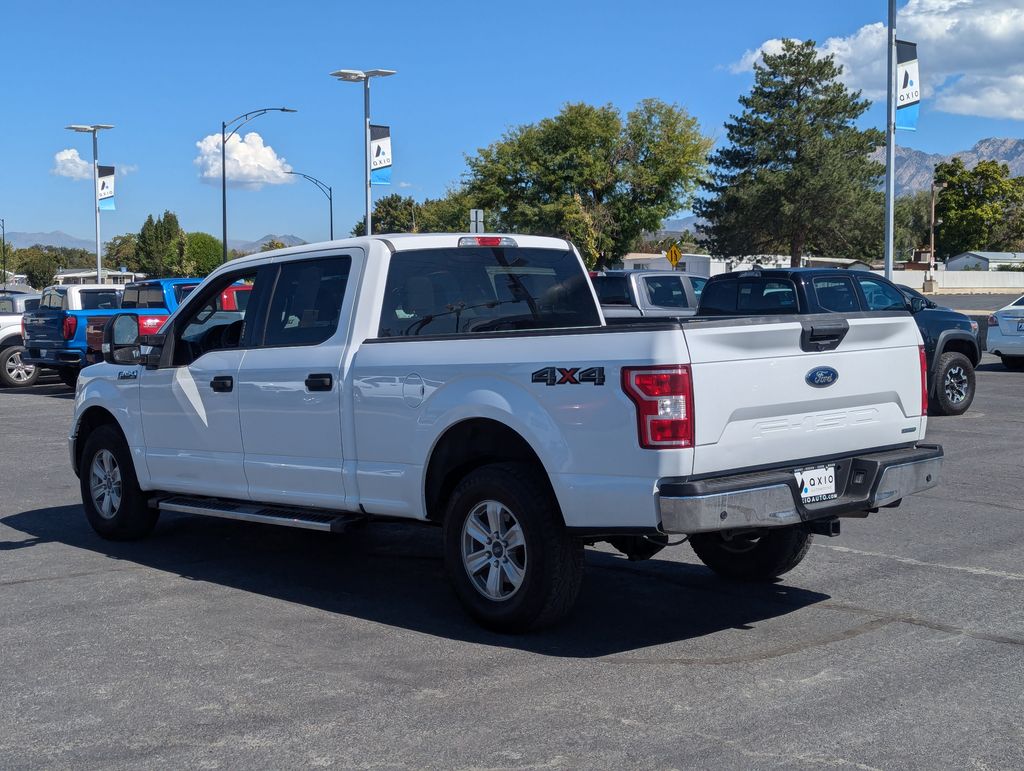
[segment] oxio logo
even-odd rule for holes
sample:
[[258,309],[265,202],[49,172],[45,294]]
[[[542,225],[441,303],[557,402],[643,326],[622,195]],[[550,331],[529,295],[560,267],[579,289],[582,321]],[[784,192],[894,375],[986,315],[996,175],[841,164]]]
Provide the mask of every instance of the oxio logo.
[[805,382],[812,387],[821,388],[830,386],[837,382],[839,378],[839,373],[834,369],[830,367],[816,367],[808,372],[805,378]]

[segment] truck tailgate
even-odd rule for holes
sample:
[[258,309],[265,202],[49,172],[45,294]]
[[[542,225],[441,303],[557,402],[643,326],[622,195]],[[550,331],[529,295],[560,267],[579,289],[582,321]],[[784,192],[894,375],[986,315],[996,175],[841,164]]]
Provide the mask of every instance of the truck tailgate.
[[63,344],[64,340],[63,333],[63,324],[64,312],[60,310],[40,310],[24,314],[25,336],[26,346],[38,345],[42,343],[54,343]]
[[[684,335],[690,352],[694,395],[695,432],[694,475],[780,465],[913,442],[924,436],[926,419],[922,414],[922,378],[917,327],[909,315],[851,314],[847,317],[834,314],[786,319],[743,319],[684,325]],[[810,326],[841,326],[844,318],[849,327],[836,348],[818,352],[813,344],[802,340]]]

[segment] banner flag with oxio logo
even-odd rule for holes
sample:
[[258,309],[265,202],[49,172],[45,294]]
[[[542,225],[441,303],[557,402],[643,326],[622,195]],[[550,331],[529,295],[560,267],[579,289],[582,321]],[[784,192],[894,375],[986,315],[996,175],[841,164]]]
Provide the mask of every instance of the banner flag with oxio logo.
[[897,40],[897,84],[896,107],[896,129],[916,130],[921,92],[916,43]]
[[100,210],[110,211],[115,210],[114,196],[115,192],[115,167],[99,165],[98,168],[97,191],[97,197]]
[[384,126],[370,125],[371,136],[370,149],[371,165],[371,185],[391,185],[392,153],[390,131],[390,127]]

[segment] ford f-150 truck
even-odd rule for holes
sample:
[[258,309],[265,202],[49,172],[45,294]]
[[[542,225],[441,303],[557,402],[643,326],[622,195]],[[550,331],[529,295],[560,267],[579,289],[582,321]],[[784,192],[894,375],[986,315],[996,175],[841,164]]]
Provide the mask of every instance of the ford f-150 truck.
[[26,350],[22,358],[27,363],[54,369],[66,385],[74,387],[81,369],[86,363],[88,318],[109,317],[117,313],[120,306],[122,287],[104,284],[86,285],[57,285],[44,288],[38,309],[25,313],[23,319]]
[[[165,278],[161,279],[149,279],[125,285],[121,301],[121,309],[135,314],[138,322],[140,334],[156,333],[169,316],[180,304],[185,297],[202,282],[200,278]],[[97,363],[101,358],[100,352],[104,327],[109,320],[110,316],[90,316],[87,321],[86,342],[87,349],[85,358],[87,363]]]
[[[134,317],[115,316],[105,331],[103,363],[85,369],[78,384],[69,446],[88,521],[103,538],[130,539],[148,535],[164,511],[332,531],[372,518],[401,518],[442,526],[446,571],[468,613],[490,628],[518,632],[553,622],[571,609],[581,584],[584,544],[607,540],[632,559],[650,557],[674,534],[685,535],[701,560],[721,575],[765,581],[792,569],[806,554],[813,534],[838,535],[840,516],[864,516],[938,483],[943,450],[924,443],[926,394],[920,334],[908,313],[748,318],[606,326],[579,252],[564,240],[520,235],[382,235],[307,245],[236,259],[212,273],[156,334],[139,338]],[[227,286],[251,286],[244,310],[225,310],[221,297]]]

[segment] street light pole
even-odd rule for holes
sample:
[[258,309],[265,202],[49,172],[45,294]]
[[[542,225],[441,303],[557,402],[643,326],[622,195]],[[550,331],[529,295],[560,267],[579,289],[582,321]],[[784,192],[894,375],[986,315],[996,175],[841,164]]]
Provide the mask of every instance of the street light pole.
[[8,281],[7,279],[6,258],[6,247],[5,224],[5,220],[0,217],[0,260],[2,260],[3,282],[4,289],[6,289]]
[[884,274],[887,279],[892,279],[893,262],[895,177],[895,132],[896,110],[895,102],[896,94],[896,0],[888,0],[887,55],[887,86],[886,131],[885,215],[884,224]]
[[102,276],[102,262],[100,228],[100,217],[98,181],[98,131],[108,129],[112,129],[114,125],[106,124],[95,124],[89,125],[73,124],[66,127],[66,129],[80,133],[91,133],[93,149],[93,172],[92,176],[93,182],[95,230],[96,266],[97,283],[103,283]]
[[364,87],[364,126],[365,148],[364,170],[365,198],[365,235],[372,235],[372,228],[371,144],[370,113],[370,79],[374,77],[386,77],[396,74],[395,70],[380,69],[368,70],[343,70],[332,71],[331,76],[347,82],[362,82]]
[[[246,123],[260,116],[273,111],[288,113],[298,112],[294,109],[282,107],[278,108],[264,108],[244,113],[229,121],[222,121],[221,163],[222,191],[222,264],[226,263],[228,255],[227,236],[226,187],[226,141],[236,134]],[[238,123],[228,135],[226,129],[236,123]]]
[[286,173],[303,177],[315,185],[325,194],[329,202],[329,226],[330,240],[334,241],[333,224],[333,194],[332,187],[309,175],[299,172],[290,171]]

